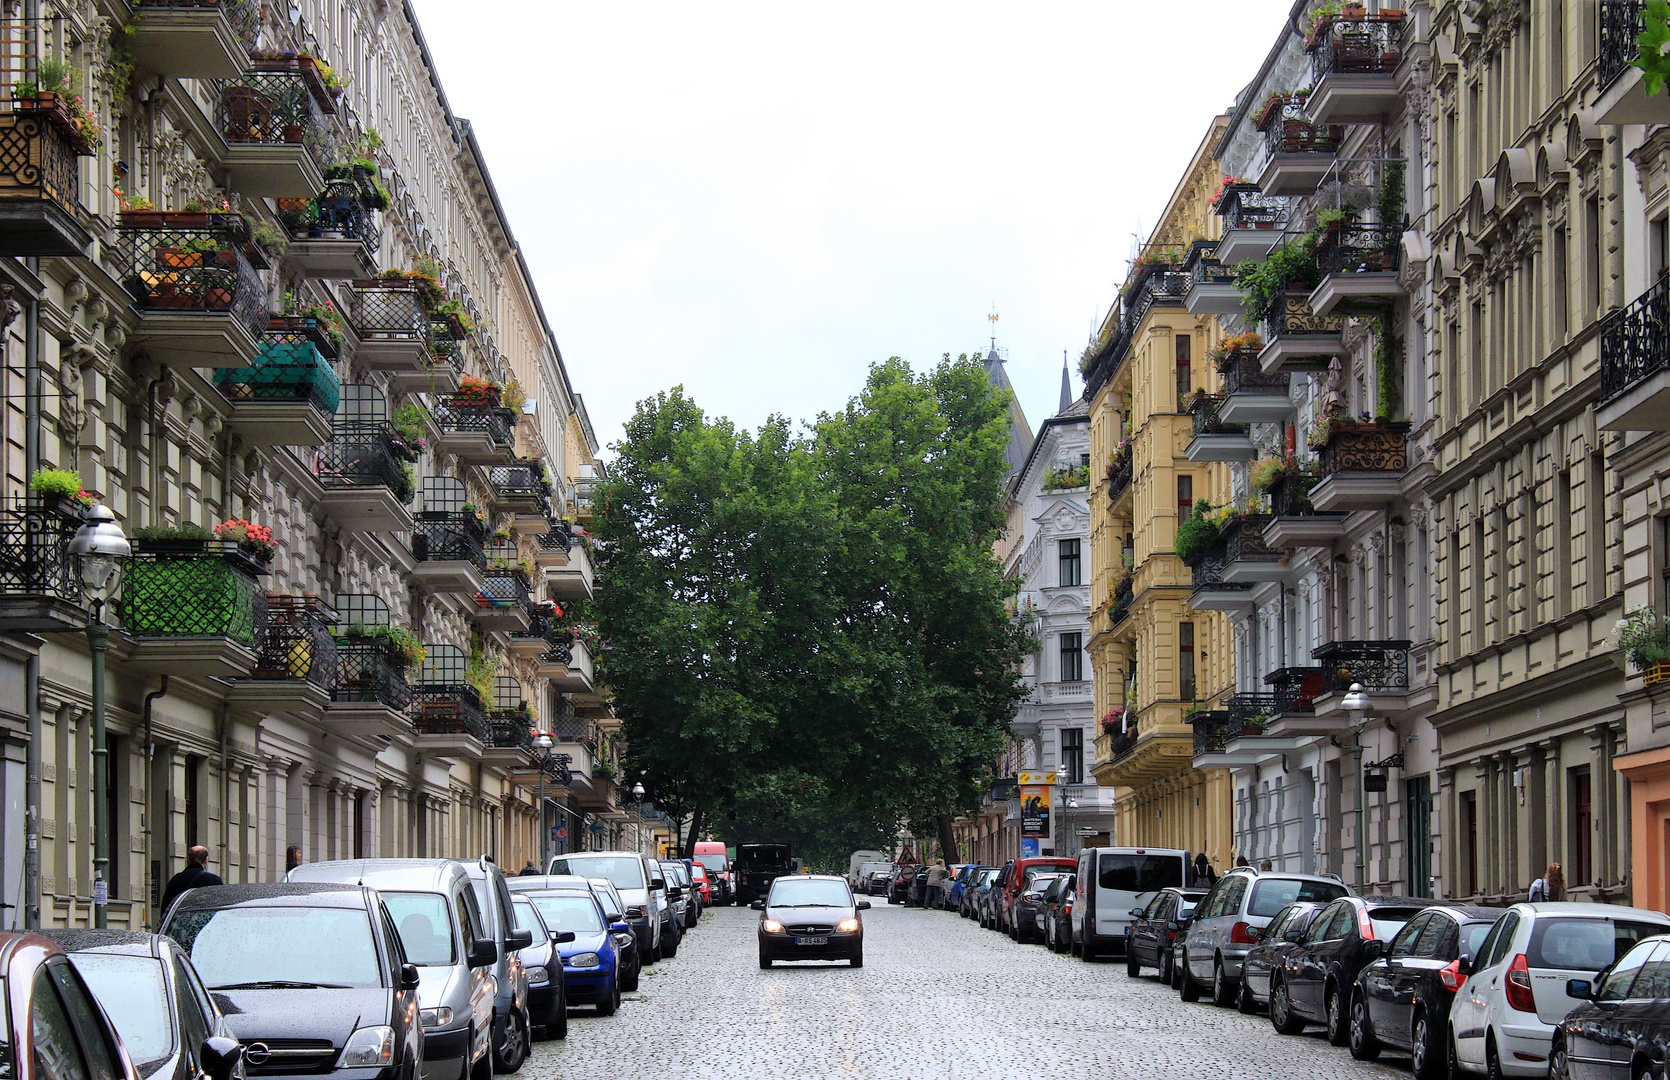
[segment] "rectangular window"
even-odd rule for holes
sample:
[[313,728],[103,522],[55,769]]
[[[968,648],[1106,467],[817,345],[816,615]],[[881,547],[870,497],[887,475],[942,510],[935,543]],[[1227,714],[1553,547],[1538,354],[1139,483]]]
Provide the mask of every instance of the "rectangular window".
[[1589,250],[1588,257],[1587,294],[1584,299],[1587,305],[1583,322],[1586,324],[1595,319],[1601,302],[1604,255],[1604,242],[1602,233],[1600,201],[1597,195],[1585,199],[1585,225]]
[[1082,585],[1081,541],[1075,538],[1058,541],[1058,584],[1063,587]]
[[1565,868],[1568,887],[1592,884],[1592,867],[1593,841],[1592,788],[1590,768],[1587,764],[1568,769],[1568,787],[1570,812],[1568,849]]
[[1606,551],[1605,472],[1603,454],[1597,453],[1590,456],[1585,495],[1586,525],[1586,574],[1588,582],[1588,604],[1593,605],[1602,602],[1607,594]]
[[1473,638],[1469,651],[1476,651],[1484,647],[1486,640],[1486,629],[1488,606],[1485,598],[1487,561],[1485,557],[1486,526],[1481,514],[1474,524],[1471,558],[1471,606]]
[[1494,587],[1493,604],[1494,640],[1503,640],[1513,633],[1509,623],[1509,536],[1506,506],[1497,508],[1494,514]]
[[1555,474],[1555,483],[1552,528],[1553,553],[1552,568],[1554,579],[1553,613],[1556,618],[1572,611],[1572,550],[1571,541],[1573,528],[1572,507],[1572,483],[1571,470],[1567,468]]
[[1176,385],[1180,411],[1182,411],[1192,388],[1191,369],[1192,337],[1187,334],[1179,334],[1175,337]]
[[1065,728],[1060,731],[1062,763],[1067,768],[1067,784],[1082,784],[1084,780],[1084,731],[1078,728]]
[[1477,792],[1470,790],[1460,793],[1459,804],[1461,843],[1458,855],[1458,871],[1460,878],[1460,895],[1469,896],[1478,894],[1478,843]]
[[1082,634],[1078,632],[1064,633],[1059,636],[1060,662],[1059,666],[1060,680],[1064,682],[1074,682],[1083,680],[1083,649]]
[[1419,897],[1432,897],[1432,852],[1433,844],[1431,822],[1433,801],[1429,777],[1423,775],[1406,780],[1407,822],[1406,836],[1410,839],[1408,895]]
[[1471,340],[1471,355],[1469,359],[1470,389],[1470,399],[1468,405],[1477,407],[1485,397],[1485,374],[1488,361],[1486,354],[1486,324],[1484,307],[1481,302],[1476,302],[1471,305],[1471,315],[1469,329]]
[[184,775],[184,835],[187,848],[200,845],[200,829],[198,792],[201,758],[189,755],[185,760]]
[[1178,513],[1180,521],[1192,513],[1193,498],[1192,491],[1192,477],[1185,475],[1180,475],[1177,480]]
[[1180,691],[1180,698],[1193,701],[1196,697],[1195,628],[1193,622],[1181,622],[1178,627],[1178,648]]
[[1569,281],[1568,226],[1562,226],[1553,230],[1550,258],[1553,281],[1553,324],[1552,328],[1553,342],[1556,346],[1564,342],[1568,334],[1568,323],[1571,303]]

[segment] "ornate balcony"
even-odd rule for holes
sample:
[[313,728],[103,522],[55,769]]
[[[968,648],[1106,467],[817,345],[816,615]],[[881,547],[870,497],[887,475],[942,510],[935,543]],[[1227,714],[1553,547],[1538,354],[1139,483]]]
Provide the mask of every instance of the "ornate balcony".
[[1290,375],[1286,372],[1265,373],[1259,359],[1261,347],[1236,347],[1227,351],[1217,364],[1225,394],[1217,412],[1220,420],[1232,423],[1286,422],[1294,414],[1295,406],[1289,394]]
[[1372,313],[1380,310],[1406,293],[1399,280],[1403,227],[1401,223],[1357,222],[1344,223],[1324,231],[1316,248],[1317,263],[1322,279],[1310,297],[1310,306],[1317,316],[1326,316],[1335,313]]
[[460,384],[461,368],[438,357],[431,348],[429,337],[429,318],[415,281],[404,279],[368,279],[352,282],[346,319],[359,344],[355,357],[369,369],[388,373],[396,388],[405,392],[453,393]]
[[533,748],[530,716],[525,712],[494,709],[486,714],[483,758],[492,763],[505,766],[523,765],[533,760]]
[[1240,313],[1242,293],[1235,283],[1236,272],[1234,266],[1224,264],[1205,253],[1195,253],[1187,267],[1191,282],[1185,301],[1185,308],[1192,314],[1234,315]]
[[1221,419],[1220,410],[1223,400],[1221,396],[1198,394],[1188,402],[1193,424],[1193,436],[1186,451],[1187,458],[1192,461],[1250,461],[1255,455],[1246,424],[1228,423]]
[[485,590],[486,557],[482,546],[485,536],[481,521],[470,511],[422,511],[417,514],[412,538],[413,554],[418,563],[411,575],[416,582],[433,593],[449,593],[468,597],[472,605],[475,597]]
[[551,619],[534,606],[529,609],[527,626],[511,630],[507,650],[511,655],[530,660],[537,660],[548,652],[553,645],[565,640],[559,637]]
[[491,566],[484,570],[484,586],[475,596],[475,616],[477,625],[484,630],[507,632],[527,629],[530,624],[530,609],[532,605],[529,593],[532,584],[526,571],[518,566]]
[[1264,194],[1282,196],[1312,196],[1335,164],[1343,135],[1340,126],[1317,122],[1307,115],[1304,102],[1290,101],[1275,106],[1265,118],[1262,128],[1266,137],[1267,159],[1258,179],[1258,187]]
[[1289,215],[1289,202],[1286,198],[1263,194],[1256,184],[1242,182],[1225,185],[1214,206],[1214,212],[1222,218],[1222,233],[1214,254],[1222,265],[1234,266],[1244,261],[1262,262],[1283,239]]
[[1253,604],[1251,592],[1253,585],[1249,582],[1233,582],[1224,580],[1224,571],[1231,562],[1227,549],[1220,548],[1200,556],[1191,563],[1192,585],[1191,606],[1198,610],[1235,611],[1249,609]]
[[548,573],[567,566],[571,549],[574,543],[574,538],[567,525],[559,521],[551,521],[549,529],[538,537],[538,548],[534,554],[535,564]]
[[567,562],[561,566],[546,566],[546,574],[550,595],[560,600],[573,599],[588,599],[593,595],[594,583],[594,568],[590,552],[584,540],[574,541],[569,549]]
[[1287,580],[1291,573],[1287,563],[1285,551],[1268,543],[1264,535],[1272,519],[1268,514],[1244,514],[1230,519],[1223,528],[1225,562],[1220,574],[1221,581],[1232,584],[1250,584],[1262,582]]
[[217,369],[213,379],[232,406],[231,424],[251,446],[317,446],[330,440],[331,418],[340,404],[341,384],[330,362],[336,358],[336,350],[327,334],[312,318],[272,316],[257,359],[250,367]]
[[415,492],[409,466],[396,450],[397,441],[393,427],[388,421],[348,420],[338,417],[332,427],[330,440],[321,448],[317,461],[317,477],[324,490],[322,509],[346,529],[361,532],[392,532],[412,529],[414,520],[407,508]]
[[1103,785],[1138,786],[1173,775],[1190,768],[1192,761],[1192,735],[1183,724],[1167,724],[1157,728],[1146,727],[1133,733],[1124,732],[1105,734],[1097,740],[1097,759],[1092,769],[1098,782]]
[[553,631],[548,647],[535,664],[534,674],[538,677],[548,679],[566,677],[568,665],[574,657],[572,647],[574,636],[572,630]]
[[1597,426],[1609,430],[1670,431],[1670,276],[1662,278],[1627,307],[1610,312],[1603,321],[1601,339],[1601,392],[1603,399],[1596,412]]
[[511,410],[495,405],[462,402],[454,398],[447,398],[436,404],[431,411],[437,427],[437,450],[458,456],[460,460],[472,464],[507,463],[514,458],[512,433],[516,416]]
[[247,675],[257,663],[257,634],[266,624],[266,593],[259,587],[256,575],[267,571],[230,541],[137,541],[122,581],[121,625],[134,644],[128,662],[141,669],[195,677]]
[[254,646],[257,658],[253,672],[246,678],[236,679],[228,699],[260,715],[283,714],[309,721],[319,721],[330,702],[337,679],[338,660],[336,642],[328,627],[337,617],[314,596],[266,594],[266,620],[257,628]]
[[1325,669],[1318,666],[1292,666],[1273,671],[1264,677],[1275,698],[1275,710],[1264,727],[1268,735],[1310,735],[1331,730],[1337,725],[1330,719],[1315,716],[1316,699],[1323,695]]
[[137,70],[178,78],[210,79],[236,77],[248,62],[248,49],[256,40],[258,5],[246,2],[223,3],[218,0],[142,0],[129,26],[126,44]]
[[82,224],[85,213],[79,204],[79,157],[84,149],[62,122],[55,121],[52,109],[24,107],[21,102],[12,112],[0,113],[0,256],[85,256],[92,237]]
[[1309,496],[1319,481],[1316,476],[1289,473],[1272,485],[1269,494],[1273,517],[1264,530],[1267,543],[1284,548],[1327,548],[1345,536],[1345,516],[1344,512],[1318,511]]
[[245,367],[258,356],[268,324],[267,289],[243,252],[250,239],[246,221],[238,214],[158,212],[123,212],[114,242],[105,254],[113,272],[122,282],[142,317],[129,342],[142,345],[157,362],[192,367]]
[[1312,118],[1318,124],[1377,124],[1399,105],[1401,97],[1395,74],[1403,55],[1403,34],[1405,23],[1401,14],[1394,18],[1377,14],[1355,19],[1336,16],[1314,34],[1308,43],[1312,64],[1312,92],[1306,104]]
[[1311,308],[1309,288],[1290,289],[1276,294],[1261,319],[1260,328],[1265,344],[1259,356],[1260,368],[1267,374],[1289,371],[1306,371],[1324,368],[1330,359],[1342,351],[1343,318],[1339,316],[1320,316]]
[[305,277],[324,279],[366,279],[374,272],[381,233],[377,213],[364,205],[358,184],[351,179],[326,180],[324,190],[310,199],[278,199],[278,216],[289,236],[288,260]]
[[81,523],[80,507],[30,500],[10,501],[0,513],[0,630],[27,632],[71,631],[83,629],[91,619],[74,557],[68,554],[67,544]]
[[594,689],[594,672],[592,656],[589,647],[577,637],[567,647],[569,657],[561,672],[546,676],[554,690],[575,694],[588,694]]
[[1125,620],[1134,601],[1134,588],[1132,579],[1127,577],[1123,579],[1116,585],[1112,597],[1113,602],[1109,610],[1109,629],[1117,628]]
[[1128,452],[1121,461],[1117,459],[1109,466],[1108,475],[1109,488],[1108,497],[1110,510],[1117,505],[1130,486],[1133,475],[1133,457]]
[[1230,741],[1244,734],[1258,734],[1262,729],[1258,727],[1249,727],[1233,717],[1228,710],[1196,712],[1185,718],[1193,727],[1193,749],[1197,767],[1201,765],[1200,758],[1204,755],[1222,753]]
[[320,164],[333,153],[335,99],[321,78],[311,56],[252,58],[249,69],[237,76],[215,80],[215,124],[226,144],[223,160],[229,170],[233,186],[248,195],[309,199],[325,185]]
[[489,480],[494,492],[494,501],[496,509],[522,514],[537,514],[548,523],[550,511],[549,497],[551,485],[541,464],[533,462],[490,467]]
[[332,702],[351,704],[375,704],[389,709],[404,711],[411,705],[411,689],[407,677],[408,667],[406,661],[392,644],[384,638],[347,636],[336,640],[337,666],[337,679],[332,691]]
[[1312,651],[1312,656],[1321,666],[1322,672],[1318,696],[1345,692],[1355,683],[1371,694],[1402,695],[1409,691],[1409,640],[1394,641],[1344,641],[1330,642]]
[[1647,95],[1643,85],[1643,72],[1632,64],[1639,54],[1638,37],[1643,25],[1642,14],[1644,7],[1642,0],[1599,0],[1598,96],[1594,104],[1594,111],[1599,123],[1606,125],[1641,124],[1662,124],[1670,121],[1670,99],[1662,93]]
[[440,736],[435,742],[453,746],[461,739],[472,739],[478,742],[486,738],[486,729],[479,696],[474,688],[463,684],[436,684],[422,683],[413,689],[411,711],[413,725],[420,736]]
[[1409,464],[1407,442],[1408,423],[1336,421],[1330,429],[1328,440],[1319,451],[1321,478],[1308,493],[1312,505],[1320,511],[1337,511],[1378,508],[1403,497],[1402,480]]

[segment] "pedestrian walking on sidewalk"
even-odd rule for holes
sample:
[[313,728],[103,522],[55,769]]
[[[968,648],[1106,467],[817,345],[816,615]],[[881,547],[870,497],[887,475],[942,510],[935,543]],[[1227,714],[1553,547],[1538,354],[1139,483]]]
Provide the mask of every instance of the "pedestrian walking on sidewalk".
[[175,898],[186,891],[197,888],[225,884],[221,878],[207,869],[209,850],[203,846],[192,846],[188,853],[188,866],[171,878],[167,884],[158,909],[159,917],[166,912]]
[[1564,900],[1565,883],[1561,863],[1550,863],[1544,875],[1531,884],[1528,895],[1528,902],[1556,902]]
[[1197,888],[1208,888],[1216,882],[1217,876],[1211,867],[1205,854],[1198,853],[1193,865],[1193,885]]
[[941,907],[941,896],[946,875],[946,868],[942,858],[938,858],[930,869],[926,883],[923,901],[923,908]]

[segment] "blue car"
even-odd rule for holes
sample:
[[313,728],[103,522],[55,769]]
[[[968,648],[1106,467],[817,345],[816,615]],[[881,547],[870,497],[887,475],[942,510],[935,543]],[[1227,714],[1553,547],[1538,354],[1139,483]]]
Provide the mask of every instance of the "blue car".
[[955,877],[952,881],[947,892],[945,905],[947,909],[962,911],[964,892],[970,888],[979,871],[990,868],[984,866],[971,864],[960,868]]
[[520,895],[526,895],[552,932],[573,932],[573,941],[556,943],[562,959],[566,995],[569,1003],[596,1003],[599,1016],[612,1015],[618,1009],[621,998],[618,958],[612,932],[630,932],[624,924],[607,925],[601,904],[589,889],[520,890]]

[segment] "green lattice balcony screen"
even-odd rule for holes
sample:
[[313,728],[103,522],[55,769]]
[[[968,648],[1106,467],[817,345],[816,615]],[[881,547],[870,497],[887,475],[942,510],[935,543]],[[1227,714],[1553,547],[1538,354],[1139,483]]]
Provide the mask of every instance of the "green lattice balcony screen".
[[134,637],[224,637],[246,646],[254,645],[257,629],[265,620],[265,595],[252,571],[236,555],[159,553],[133,555],[124,576],[121,616],[125,630]]
[[264,341],[260,353],[251,368],[217,369],[214,379],[228,399],[240,402],[309,402],[325,413],[334,414],[341,400],[341,384],[338,376],[313,342],[306,340],[276,340],[270,333]]

